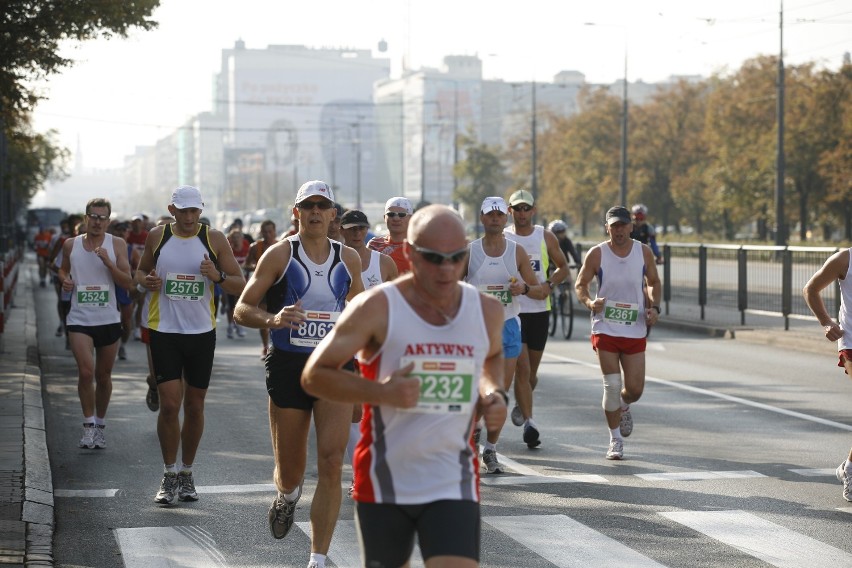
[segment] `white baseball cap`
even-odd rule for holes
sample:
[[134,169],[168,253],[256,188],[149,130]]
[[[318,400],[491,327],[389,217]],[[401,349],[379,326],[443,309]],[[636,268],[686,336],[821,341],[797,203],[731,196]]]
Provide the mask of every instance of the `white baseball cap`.
[[481,208],[481,213],[486,214],[492,211],[498,211],[504,214],[508,214],[508,205],[502,197],[487,197],[483,202]]
[[405,209],[409,215],[413,213],[413,207],[409,199],[402,197],[393,197],[386,201],[385,210],[385,214],[393,207],[397,207]]
[[200,191],[198,188],[192,186],[184,185],[175,189],[172,194],[171,204],[180,209],[194,208],[203,209],[204,205]]
[[297,205],[306,199],[312,196],[319,196],[334,202],[334,196],[330,187],[326,182],[318,180],[315,180],[304,183],[298,190],[295,203]]

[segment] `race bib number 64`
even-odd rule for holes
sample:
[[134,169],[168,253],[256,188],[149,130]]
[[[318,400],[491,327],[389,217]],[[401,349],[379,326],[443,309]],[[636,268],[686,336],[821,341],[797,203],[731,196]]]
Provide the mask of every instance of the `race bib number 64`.
[[420,396],[417,406],[405,411],[424,413],[466,413],[471,411],[474,398],[473,386],[474,382],[474,362],[470,359],[439,359],[427,357],[403,357],[400,361],[401,368],[412,362],[416,364],[410,375],[420,380]]

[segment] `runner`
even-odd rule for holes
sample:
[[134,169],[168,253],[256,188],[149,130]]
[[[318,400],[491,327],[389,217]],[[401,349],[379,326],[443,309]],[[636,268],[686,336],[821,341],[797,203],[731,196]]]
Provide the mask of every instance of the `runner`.
[[[590,309],[592,321],[592,345],[598,356],[604,384],[603,407],[611,437],[606,459],[617,460],[623,459],[623,438],[629,436],[633,429],[633,420],[629,405],[639,400],[644,390],[646,338],[648,327],[657,323],[660,313],[661,283],[657,272],[654,255],[649,247],[629,238],[632,225],[630,213],[625,207],[616,206],[609,209],[605,218],[605,227],[610,239],[591,248],[586,256],[575,285],[578,301]],[[589,285],[596,277],[598,286],[596,298],[590,298]]]
[[410,268],[409,263],[403,252],[403,243],[406,237],[409,220],[413,212],[412,203],[405,197],[392,197],[386,202],[385,211],[385,220],[389,233],[384,236],[372,238],[368,244],[369,248],[390,256],[396,264],[399,274],[405,274]]
[[[298,234],[280,241],[265,252],[238,303],[235,315],[237,323],[254,328],[269,327],[273,347],[265,361],[267,389],[269,394],[269,416],[275,466],[273,476],[278,492],[269,511],[268,518],[272,537],[283,539],[292,527],[296,505],[301,495],[306,465],[310,422],[313,414],[317,443],[318,481],[311,508],[311,555],[309,567],[323,567],[339,512],[341,500],[341,469],[353,405],[318,400],[304,392],[299,381],[304,365],[313,349],[332,327],[347,301],[363,290],[360,261],[355,251],[327,237],[328,226],[335,214],[333,192],[325,182],[314,180],[301,185],[296,197],[294,212],[300,220]],[[264,298],[267,302],[267,309],[259,307]]]
[[[260,238],[250,245],[249,254],[244,267],[246,273],[246,277],[250,279],[251,273],[255,270],[257,263],[264,252],[277,242],[276,235],[276,226],[273,220],[267,219],[260,224]],[[269,331],[266,327],[259,330],[262,343],[262,350],[260,358],[264,360],[268,352],[269,344]],[[265,308],[265,302],[261,302],[260,307]]]
[[[522,343],[522,350],[517,362],[514,389],[516,404],[511,413],[512,422],[517,426],[523,426],[523,439],[529,448],[535,448],[541,444],[539,429],[533,418],[533,392],[537,385],[537,373],[548,337],[550,301],[550,294],[555,287],[569,277],[568,263],[554,234],[540,225],[533,225],[533,219],[536,211],[533,197],[528,191],[521,189],[510,195],[509,205],[512,211],[513,225],[503,230],[506,237],[522,245],[529,257],[538,282],[542,283],[547,289],[547,296],[542,300],[519,296]],[[547,277],[552,262],[556,267],[551,276]]]
[[[838,366],[844,368],[846,374],[852,377],[852,278],[850,278],[850,256],[852,256],[852,249],[844,249],[830,256],[822,267],[812,276],[803,289],[805,300],[822,327],[827,340],[836,341],[839,354]],[[852,502],[852,448],[849,455],[836,469],[836,477],[843,485],[842,497],[847,501]],[[839,282],[841,297],[838,321],[833,320],[829,314],[820,293],[834,282]]]
[[[468,263],[465,271],[467,282],[477,287],[482,293],[496,297],[504,307],[504,321],[502,335],[504,366],[505,390],[509,388],[514,375],[517,359],[521,352],[520,306],[516,299],[522,295],[537,299],[544,299],[549,293],[549,288],[537,282],[529,257],[522,246],[506,238],[503,232],[508,218],[508,206],[502,197],[487,197],[481,205],[480,218],[485,234],[482,238],[471,243]],[[487,473],[502,473],[504,468],[498,461],[496,445],[503,425],[498,429],[488,432],[482,457]],[[478,445],[481,429],[477,422],[474,439]]]
[[[355,454],[357,474],[354,498],[363,566],[407,566],[417,537],[426,566],[478,567],[480,548],[480,516],[478,470],[471,437],[476,406],[481,408],[489,431],[498,429],[506,417],[501,334],[504,312],[499,302],[460,280],[468,256],[464,225],[454,211],[442,205],[428,205],[414,214],[403,249],[412,273],[377,287],[355,300],[310,358],[301,379],[306,390],[318,397],[352,404],[365,403],[362,437]],[[357,353],[364,377],[340,368]],[[431,389],[434,380],[447,387],[452,380],[457,396],[445,396],[443,388]]]
[[[148,307],[149,338],[159,397],[159,410],[157,429],[164,466],[164,475],[154,502],[167,505],[173,503],[176,495],[181,502],[198,500],[192,469],[204,427],[204,403],[210,381],[216,342],[215,317],[213,313],[213,284],[220,284],[226,293],[238,295],[246,284],[243,274],[224,235],[198,222],[204,205],[200,191],[193,186],[181,186],[174,190],[168,209],[176,222],[153,228],[149,233],[136,275],[136,281],[150,292]],[[178,469],[177,456],[180,447],[183,462]],[[183,425],[179,419],[183,406]]]
[[50,245],[54,235],[54,228],[44,227],[40,227],[39,232],[35,235],[33,245],[37,256],[39,280],[39,284],[42,288],[46,287],[46,280],[48,272],[48,265],[50,253]]
[[62,247],[62,261],[58,274],[63,290],[71,295],[66,324],[70,346],[78,367],[78,392],[83,414],[83,434],[79,442],[79,448],[106,448],[105,429],[105,418],[111,397],[112,387],[111,373],[116,357],[121,330],[121,319],[116,298],[116,285],[127,289],[133,285],[124,240],[106,232],[111,212],[111,202],[102,198],[94,198],[87,203],[85,211],[88,222],[87,233],[65,241]]

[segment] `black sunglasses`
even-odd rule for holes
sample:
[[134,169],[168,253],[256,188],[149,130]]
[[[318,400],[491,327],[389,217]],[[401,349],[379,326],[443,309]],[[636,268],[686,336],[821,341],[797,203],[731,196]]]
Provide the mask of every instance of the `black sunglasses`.
[[93,214],[89,213],[91,214],[87,214],[87,216],[90,220],[97,221],[108,221],[110,217],[108,216],[110,215],[101,215]]
[[529,212],[534,207],[527,205],[520,205],[516,206],[512,206],[511,208],[515,211],[522,212]]
[[322,200],[320,201],[303,201],[296,205],[297,208],[304,210],[310,210],[316,207],[322,210],[326,210],[330,209],[334,206],[333,202],[326,200]]
[[448,261],[453,264],[456,264],[464,260],[468,252],[467,246],[462,249],[448,253],[445,253],[425,248],[412,244],[412,248],[421,255],[423,259],[432,264],[441,265],[446,261]]
[[400,219],[404,218],[409,214],[406,212],[387,212],[386,215],[389,218],[399,217]]

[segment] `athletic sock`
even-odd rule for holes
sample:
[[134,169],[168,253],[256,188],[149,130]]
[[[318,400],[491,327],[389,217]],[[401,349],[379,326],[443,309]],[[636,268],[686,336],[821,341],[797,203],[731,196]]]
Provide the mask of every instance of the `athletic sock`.
[[95,416],[87,417],[84,416],[84,424],[95,424]]
[[95,416],[93,419],[95,425],[100,426],[105,426],[105,420],[106,419]]
[[620,407],[622,411],[629,409],[629,405],[624,401],[623,397],[621,398],[620,399]]
[[177,473],[177,465],[176,463],[174,464],[164,464],[164,472],[167,473]]
[[491,450],[496,452],[496,444],[491,443],[487,441],[485,441],[484,446],[485,451]]
[[[286,500],[288,502],[293,503],[299,496],[300,492],[300,488],[298,487],[293,491],[286,494],[279,492],[279,496]],[[325,558],[323,557],[323,563]]]
[[182,463],[181,465],[180,472],[183,473],[192,473],[192,464],[186,465],[188,464]]
[[326,556],[322,554],[311,552],[309,561],[316,563],[317,568],[325,568],[325,564]]
[[620,426],[610,430],[611,438],[612,439],[616,439],[623,440],[620,430]]
[[537,426],[532,417],[528,418],[525,423],[532,427],[537,429]]

